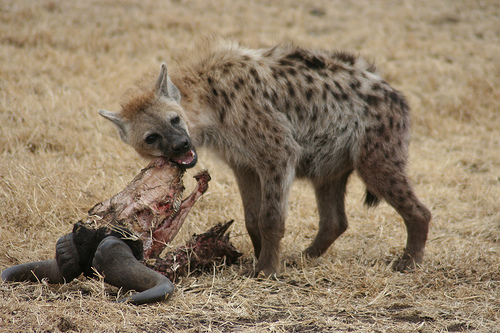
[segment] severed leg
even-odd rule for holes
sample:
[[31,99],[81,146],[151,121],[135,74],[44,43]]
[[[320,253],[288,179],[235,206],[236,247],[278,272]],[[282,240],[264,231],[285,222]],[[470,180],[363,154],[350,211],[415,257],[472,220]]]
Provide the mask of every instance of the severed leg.
[[124,241],[114,236],[110,236],[101,241],[98,247],[93,260],[92,265],[98,273],[104,276],[104,281],[114,286],[128,290],[135,290],[139,292],[131,297],[119,300],[119,302],[129,302],[133,304],[140,304],[164,301],[168,299],[174,291],[174,287],[170,280],[161,274],[150,269],[145,266],[135,258],[131,250]]
[[[1,277],[3,281],[31,281],[36,282],[44,279],[50,283],[62,283],[71,281],[83,272],[87,276],[94,276],[93,268],[106,277],[105,282],[130,290],[136,290],[140,293],[125,300],[137,304],[166,300],[172,293],[174,288],[169,279],[144,266],[138,259],[156,258],[178,232],[191,208],[199,197],[207,190],[210,177],[206,170],[196,174],[197,186],[185,200],[181,199],[184,188],[182,184],[183,169],[163,158],[156,158],[133,179],[121,192],[109,199],[94,206],[89,212],[88,218],[75,224],[72,233],[61,237],[57,243],[55,259],[14,266],[3,271]],[[214,259],[215,249],[208,247],[207,258],[201,257],[201,261]],[[205,249],[201,246],[195,249]]]

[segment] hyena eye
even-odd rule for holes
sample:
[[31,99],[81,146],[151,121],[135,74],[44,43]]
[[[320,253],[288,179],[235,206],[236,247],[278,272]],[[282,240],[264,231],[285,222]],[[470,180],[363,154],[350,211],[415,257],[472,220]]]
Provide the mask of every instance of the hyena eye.
[[156,142],[159,137],[159,135],[157,134],[152,134],[148,136],[147,136],[145,140],[146,143],[150,145]]
[[171,119],[171,124],[174,125],[178,124],[180,121],[180,117],[178,116],[176,116]]

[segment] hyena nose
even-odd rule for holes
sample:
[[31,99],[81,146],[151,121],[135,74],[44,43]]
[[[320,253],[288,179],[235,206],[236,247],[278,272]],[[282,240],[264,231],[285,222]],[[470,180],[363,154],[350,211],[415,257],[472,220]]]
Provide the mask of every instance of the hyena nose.
[[179,139],[173,142],[172,149],[174,153],[179,154],[187,152],[190,148],[190,143],[188,139],[186,138],[182,138],[184,139]]

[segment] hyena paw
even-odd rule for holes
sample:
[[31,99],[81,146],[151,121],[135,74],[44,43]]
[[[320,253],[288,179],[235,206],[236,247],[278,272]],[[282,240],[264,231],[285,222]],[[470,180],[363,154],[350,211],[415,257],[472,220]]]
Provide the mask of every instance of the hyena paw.
[[310,246],[303,251],[303,255],[307,258],[314,259],[319,257],[322,255],[322,251],[312,246]]
[[277,279],[278,274],[277,270],[272,268],[264,269],[259,269],[257,265],[256,267],[251,267],[243,270],[240,274],[241,276],[253,278],[262,278]]
[[413,257],[405,253],[402,257],[395,261],[392,265],[392,269],[396,271],[403,272],[410,272],[414,271],[416,267],[422,263],[422,257],[418,258]]

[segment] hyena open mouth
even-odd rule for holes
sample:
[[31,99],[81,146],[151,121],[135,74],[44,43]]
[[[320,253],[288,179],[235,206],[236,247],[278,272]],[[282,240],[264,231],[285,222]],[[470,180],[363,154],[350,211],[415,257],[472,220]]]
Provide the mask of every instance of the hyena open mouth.
[[197,162],[197,155],[195,149],[193,148],[185,154],[179,157],[171,158],[169,160],[177,164],[183,168],[188,169],[186,168],[191,168],[195,166]]

